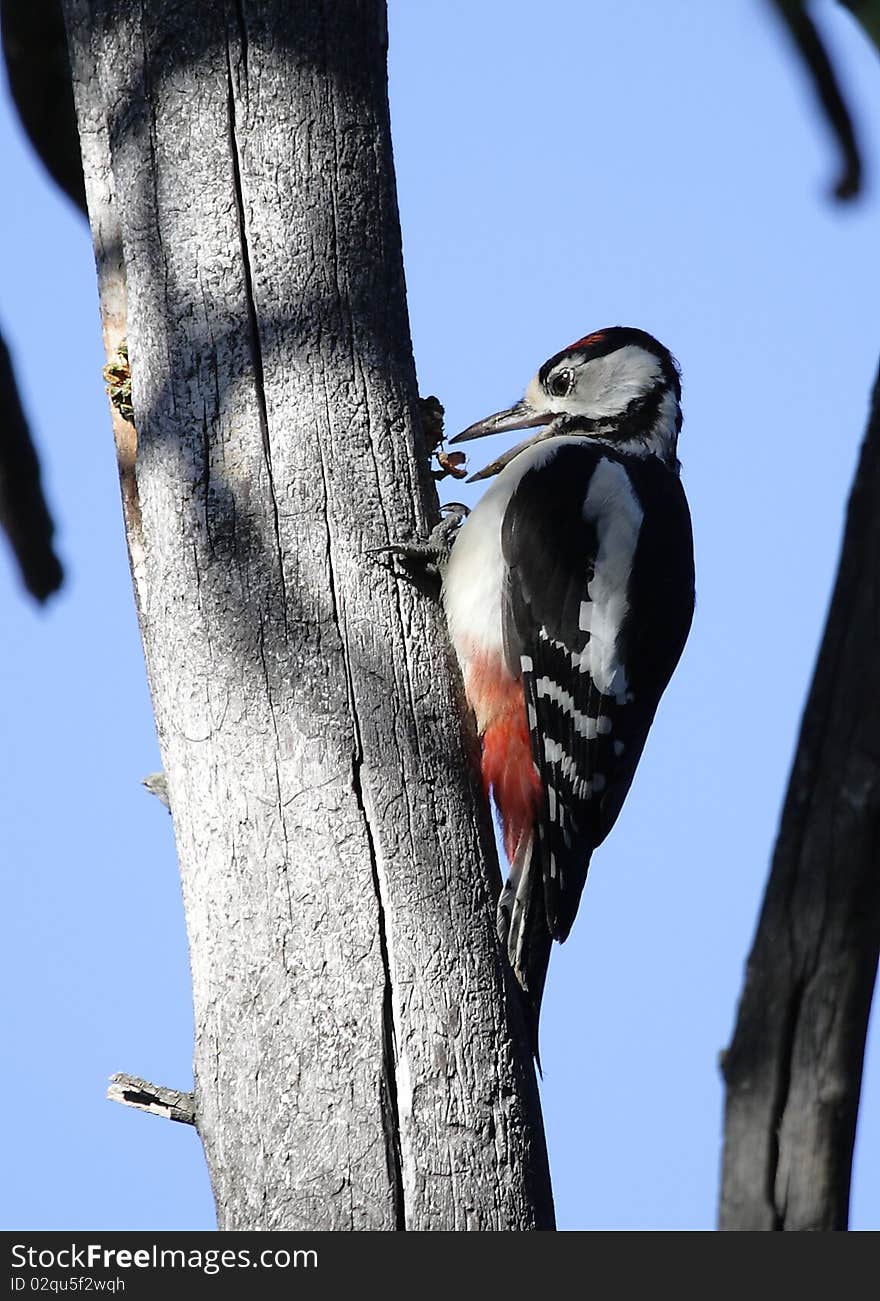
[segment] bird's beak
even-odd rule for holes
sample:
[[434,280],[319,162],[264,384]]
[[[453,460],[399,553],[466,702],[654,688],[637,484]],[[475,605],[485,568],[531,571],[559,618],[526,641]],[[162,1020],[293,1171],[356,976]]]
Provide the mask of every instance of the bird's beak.
[[527,400],[524,399],[511,408],[494,414],[472,425],[448,441],[454,444],[496,434],[548,424],[557,417],[553,413],[536,411]]

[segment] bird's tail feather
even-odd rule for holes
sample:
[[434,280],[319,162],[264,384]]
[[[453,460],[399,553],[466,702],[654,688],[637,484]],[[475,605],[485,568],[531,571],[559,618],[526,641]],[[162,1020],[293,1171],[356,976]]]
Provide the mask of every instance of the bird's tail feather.
[[513,856],[509,875],[500,896],[497,914],[497,930],[520,989],[532,1051],[540,1071],[539,1040],[539,1021],[541,1004],[552,943],[547,919],[540,851],[533,832],[529,831],[522,835]]

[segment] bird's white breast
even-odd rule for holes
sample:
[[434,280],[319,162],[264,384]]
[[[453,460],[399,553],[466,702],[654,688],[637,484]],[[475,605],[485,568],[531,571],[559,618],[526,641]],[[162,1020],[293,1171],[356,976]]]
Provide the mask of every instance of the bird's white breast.
[[443,597],[449,632],[465,677],[468,661],[477,653],[501,656],[503,647],[502,628],[502,601],[505,567],[501,546],[502,520],[510,499],[520,480],[527,471],[546,463],[560,446],[575,441],[570,435],[544,439],[516,456],[497,477],[470,514],[456,537],[444,580]]

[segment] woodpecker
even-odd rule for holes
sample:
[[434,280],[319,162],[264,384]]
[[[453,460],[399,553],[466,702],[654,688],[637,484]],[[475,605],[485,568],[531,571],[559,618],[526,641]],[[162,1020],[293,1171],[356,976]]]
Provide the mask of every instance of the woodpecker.
[[497,931],[523,995],[534,1055],[538,1057],[538,1019],[553,938],[564,942],[573,924],[593,851],[612,829],[631,783],[659,702],[682,652],[694,612],[694,570],[691,522],[677,458],[681,389],[677,362],[663,345],[641,329],[617,326],[589,334],[543,363],[520,402],[465,429],[452,443],[540,425],[543,431],[507,453],[484,473],[501,471],[457,533],[442,584],[447,623],[481,741],[483,783],[499,814],[509,871],[498,905]]

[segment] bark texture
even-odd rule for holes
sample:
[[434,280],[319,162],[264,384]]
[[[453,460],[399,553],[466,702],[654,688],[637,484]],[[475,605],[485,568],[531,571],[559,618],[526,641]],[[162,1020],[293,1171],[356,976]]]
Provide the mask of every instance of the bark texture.
[[552,1205],[535,1080],[496,945],[492,916],[497,885],[492,830],[473,775],[473,738],[460,723],[439,606],[365,557],[368,548],[424,532],[437,506],[418,427],[390,146],[384,0],[326,0],[322,3],[65,0],[88,198],[100,276],[109,353],[127,335],[136,433],[117,424],[127,525],[151,686],[183,881],[195,1000],[195,1109],[223,1229],[517,1229],[552,1226]]
[[880,377],[851,496],[841,559],[827,624],[804,717],[763,908],[748,965],[733,1042],[724,1059],[727,1099],[720,1227],[737,1230],[833,1230],[847,1227],[852,1157],[866,1035],[880,945]]

